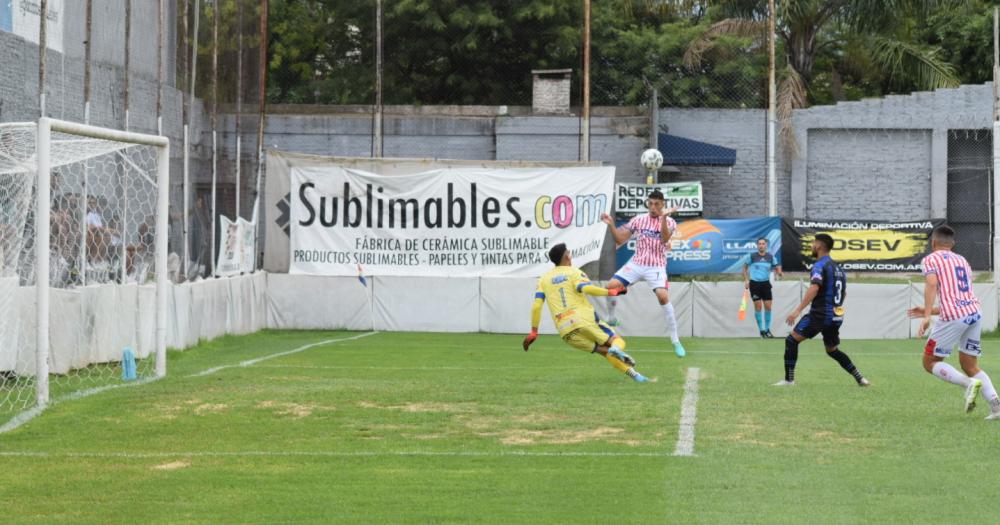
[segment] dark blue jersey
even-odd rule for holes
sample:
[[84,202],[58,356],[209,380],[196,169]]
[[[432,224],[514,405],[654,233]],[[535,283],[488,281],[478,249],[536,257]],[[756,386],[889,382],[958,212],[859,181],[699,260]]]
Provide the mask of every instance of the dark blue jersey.
[[828,256],[824,256],[815,262],[811,272],[811,283],[819,286],[819,291],[811,304],[810,315],[824,318],[835,321],[842,320],[844,312],[843,304],[846,292],[846,275],[836,262]]

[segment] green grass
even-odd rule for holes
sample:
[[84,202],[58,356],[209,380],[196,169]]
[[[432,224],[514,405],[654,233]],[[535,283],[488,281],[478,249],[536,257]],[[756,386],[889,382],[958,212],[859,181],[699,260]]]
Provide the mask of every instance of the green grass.
[[[687,339],[688,358],[677,359],[661,339],[629,338],[629,347],[643,372],[660,380],[646,385],[630,383],[602,359],[564,346],[556,336],[543,336],[528,354],[520,351],[520,335],[386,333],[328,345],[200,377],[191,374],[355,333],[269,331],[246,337],[227,337],[169,356],[169,377],[157,382],[56,404],[30,423],[0,437],[0,512],[5,523],[720,523],[993,522],[993,474],[1000,469],[1000,425],[983,421],[984,407],[969,416],[960,412],[961,391],[926,374],[920,366],[920,341],[845,341],[843,348],[875,385],[861,390],[813,341],[803,344],[795,388],[772,388],[782,371],[782,340]],[[695,457],[673,457],[686,368],[701,368]],[[984,368],[999,376],[1000,341],[985,341]]]

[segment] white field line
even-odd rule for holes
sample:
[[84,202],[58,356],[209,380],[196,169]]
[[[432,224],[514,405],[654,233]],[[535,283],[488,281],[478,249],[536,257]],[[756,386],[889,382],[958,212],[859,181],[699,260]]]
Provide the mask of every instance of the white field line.
[[697,419],[698,383],[700,372],[699,368],[689,368],[684,386],[684,394],[682,399],[680,421],[676,446],[673,456],[694,456],[695,428]]
[[74,458],[115,459],[152,459],[186,457],[223,458],[233,457],[312,458],[328,457],[333,458],[407,457],[584,457],[588,458],[599,457],[671,457],[675,455],[667,452],[655,452],[545,451],[367,451],[189,451],[167,452],[62,452],[0,451],[0,458]]
[[36,406],[26,411],[19,414],[0,427],[0,434],[4,434],[17,428],[32,420],[39,415],[47,408],[56,404],[86,397],[114,389],[132,387],[143,385],[161,379],[158,377],[150,377],[127,383],[115,384],[92,388],[79,391],[57,398],[50,400],[48,405]]
[[[119,388],[139,386],[160,379],[153,377],[127,383],[109,385],[82,390],[51,400],[49,404],[44,406],[36,406],[19,414],[0,427],[0,434],[6,433],[22,426],[39,415],[47,408],[56,404],[86,397]],[[344,338],[326,340],[301,346],[292,350],[280,352],[249,360],[243,361],[237,364],[214,367],[187,377],[196,377],[209,375],[224,369],[250,366],[268,360],[301,352],[314,347],[338,342],[354,340],[373,335],[379,332],[369,332],[360,335]]]
[[453,371],[476,370],[480,371],[503,370],[530,370],[549,369],[558,370],[595,368],[593,363],[589,366],[580,365],[570,366],[502,366],[492,367],[472,366],[468,367],[458,366],[351,366],[347,365],[339,366],[299,365],[285,365],[279,364],[258,366],[257,369],[303,369],[326,370],[399,370],[422,371]]
[[302,352],[315,347],[339,342],[355,340],[374,335],[378,333],[373,331],[351,337],[325,340],[301,346],[291,350],[276,353],[248,360],[232,365],[224,365],[215,367],[187,376],[188,377],[200,377],[209,375],[225,369],[251,366],[258,363],[272,359]]

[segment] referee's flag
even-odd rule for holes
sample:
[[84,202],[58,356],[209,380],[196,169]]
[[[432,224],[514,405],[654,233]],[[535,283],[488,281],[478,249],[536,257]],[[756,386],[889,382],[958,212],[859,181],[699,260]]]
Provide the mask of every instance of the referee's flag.
[[749,290],[745,288],[743,294],[738,313],[738,319],[741,321],[745,320],[746,316],[747,309],[749,296]]

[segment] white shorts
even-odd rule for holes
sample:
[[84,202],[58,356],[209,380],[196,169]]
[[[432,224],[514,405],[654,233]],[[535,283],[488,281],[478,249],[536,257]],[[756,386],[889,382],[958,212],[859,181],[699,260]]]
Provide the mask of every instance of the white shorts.
[[962,319],[947,321],[938,321],[934,326],[930,334],[924,351],[925,355],[933,355],[939,357],[948,357],[957,344],[960,352],[972,356],[978,357],[981,353],[981,314],[977,313]]
[[644,280],[649,284],[652,289],[662,288],[669,289],[669,284],[665,267],[649,266],[635,264],[631,260],[615,273],[613,277],[621,282],[627,287],[640,280]]

